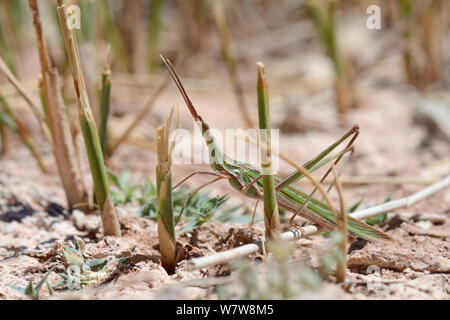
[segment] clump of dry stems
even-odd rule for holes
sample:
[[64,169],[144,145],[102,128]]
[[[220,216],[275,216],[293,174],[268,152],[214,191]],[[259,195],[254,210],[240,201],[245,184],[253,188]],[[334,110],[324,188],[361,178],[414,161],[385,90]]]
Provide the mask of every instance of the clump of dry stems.
[[39,56],[41,67],[42,79],[43,107],[46,118],[46,123],[50,130],[53,142],[53,153],[70,208],[78,208],[84,211],[89,211],[89,201],[82,177],[79,164],[75,155],[74,144],[70,130],[66,109],[62,95],[59,75],[56,67],[52,65],[45,39],[39,13],[38,5],[36,0],[29,0],[29,4],[33,19],[37,40]]
[[59,5],[57,9],[61,27],[65,42],[68,57],[71,68],[77,99],[80,124],[88,157],[90,167],[94,185],[95,196],[99,209],[102,220],[105,235],[121,236],[121,232],[118,214],[114,205],[109,189],[107,174],[98,133],[94,118],[90,106],[88,96],[81,68],[80,57],[74,30],[68,28],[67,23],[68,19],[67,8],[59,1]]

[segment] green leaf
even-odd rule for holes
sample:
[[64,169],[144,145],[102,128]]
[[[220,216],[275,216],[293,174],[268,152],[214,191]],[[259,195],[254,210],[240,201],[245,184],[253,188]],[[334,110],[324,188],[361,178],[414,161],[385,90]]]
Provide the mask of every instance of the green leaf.
[[355,212],[361,204],[363,200],[363,196],[361,199],[351,206],[348,210],[348,212],[349,214]]
[[101,270],[106,266],[108,261],[106,260],[108,259],[104,258],[102,259],[92,259],[85,262],[85,266],[86,264],[90,269],[92,271],[97,271]]
[[366,223],[372,226],[376,225],[380,225],[385,221],[387,217],[387,213],[385,213],[380,215],[372,217],[371,217],[366,220]]

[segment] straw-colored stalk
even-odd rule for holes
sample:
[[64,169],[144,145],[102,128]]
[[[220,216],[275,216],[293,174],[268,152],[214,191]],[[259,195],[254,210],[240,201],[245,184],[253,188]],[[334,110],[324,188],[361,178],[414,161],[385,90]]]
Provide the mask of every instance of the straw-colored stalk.
[[0,155],[4,155],[8,153],[10,151],[11,145],[9,139],[10,130],[7,125],[2,122],[0,122],[0,132],[1,144],[1,148]]
[[205,2],[201,0],[190,0],[192,1],[176,0],[181,28],[181,39],[184,53],[188,56],[192,56],[199,52],[204,45],[204,34],[208,27]]
[[422,18],[423,30],[423,46],[427,60],[424,77],[427,84],[430,84],[439,80],[442,66],[442,45],[443,31],[441,15],[442,4],[440,0],[432,0],[426,9]]
[[61,27],[66,47],[68,58],[71,68],[78,104],[79,119],[89,163],[94,185],[94,189],[96,198],[103,224],[104,234],[108,235],[121,236],[119,218],[110,193],[106,171],[98,133],[92,112],[90,106],[81,67],[80,57],[75,34],[73,29],[69,30],[66,23],[68,16],[65,5],[61,5],[57,7]]
[[280,231],[279,211],[276,196],[274,177],[271,158],[271,138],[270,117],[267,82],[266,82],[264,65],[259,61],[257,65],[258,72],[257,83],[258,109],[260,136],[261,143],[267,147],[260,146],[262,173],[263,175],[262,179],[264,196],[264,215],[266,234],[266,239],[279,239]]
[[334,85],[336,98],[337,111],[341,114],[348,112],[352,102],[352,98],[347,71],[346,64],[339,47],[336,31],[337,27],[336,16],[336,0],[325,0],[325,5],[321,2],[309,0],[305,2],[306,9],[314,24],[318,32],[320,38],[326,48],[326,52],[333,64],[336,76]]
[[81,172],[77,164],[74,150],[74,146],[71,134],[65,106],[62,95],[59,75],[56,67],[52,66],[44,36],[37,3],[37,0],[29,0],[29,4],[36,33],[42,75],[43,107],[46,118],[46,122],[50,129],[54,145],[53,151],[56,162],[68,203],[69,207],[73,208],[77,208],[86,212],[89,211],[89,199],[84,184]]
[[111,71],[109,66],[108,53],[107,56],[103,72],[102,73],[102,84],[100,96],[100,119],[101,119],[99,132],[101,145],[103,154],[105,158],[108,153],[108,145],[109,141],[108,136],[108,122],[110,111],[110,103],[111,81]]
[[242,118],[247,128],[254,128],[253,122],[246,107],[243,91],[239,79],[236,64],[235,58],[230,44],[230,38],[225,14],[223,6],[221,3],[217,2],[214,6],[214,15],[217,29],[221,46],[222,55],[225,65],[226,65],[238,106],[240,110]]
[[[13,122],[15,126],[12,128],[10,128],[18,134],[23,142],[30,151],[35,159],[42,172],[47,173],[48,170],[38,150],[30,133],[23,122],[15,115],[13,110],[9,104],[4,97],[0,95],[0,107],[2,107],[4,112],[10,117]],[[1,128],[5,127],[3,124]]]
[[155,133],[157,154],[156,177],[157,182],[158,222],[158,234],[162,265],[168,272],[172,272],[177,262],[177,251],[176,244],[173,212],[172,191],[171,160],[171,151],[172,147],[170,142],[171,124],[173,113],[173,107],[170,113],[166,120],[165,124],[159,127]]
[[142,63],[144,56],[144,48],[145,39],[142,37],[144,33],[144,27],[141,16],[143,9],[143,0],[134,0],[132,1],[124,1],[122,11],[123,15],[120,21],[119,26],[121,30],[125,46],[128,67],[128,71],[132,73],[140,73],[146,71],[142,67]]
[[420,2],[414,2],[410,0],[399,0],[398,5],[401,18],[403,22],[403,34],[404,43],[403,58],[408,81],[411,84],[421,89],[425,89],[428,85],[440,80],[442,65],[442,44],[445,16],[444,3],[438,0],[431,0]]
[[18,80],[13,74],[3,59],[0,56],[0,72],[8,81],[18,92],[23,98],[27,103],[39,124],[40,128],[44,134],[48,141],[51,147],[53,148],[53,140],[49,129],[46,124],[45,117],[38,106],[25,90],[21,84]]
[[332,171],[334,175],[336,183],[336,188],[339,196],[340,210],[340,214],[335,216],[337,228],[342,238],[339,243],[339,246],[341,253],[342,260],[337,262],[336,277],[336,282],[339,283],[344,282],[346,277],[347,267],[346,255],[347,251],[347,219],[343,194],[343,187],[338,175],[334,169],[334,165],[333,163]]

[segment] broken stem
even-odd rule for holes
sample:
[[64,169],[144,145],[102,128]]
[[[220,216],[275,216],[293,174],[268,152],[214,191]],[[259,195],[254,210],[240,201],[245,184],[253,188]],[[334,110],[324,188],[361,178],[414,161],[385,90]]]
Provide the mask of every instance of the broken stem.
[[156,177],[157,181],[158,223],[158,235],[162,266],[169,272],[173,272],[177,262],[177,256],[174,219],[173,214],[172,189],[171,161],[170,128],[174,108],[172,108],[170,113],[166,120],[165,124],[159,127],[155,132],[157,153]]
[[106,170],[98,133],[94,119],[90,106],[87,92],[81,68],[80,57],[74,30],[67,27],[68,17],[65,4],[57,7],[61,27],[72,72],[73,80],[78,102],[79,118],[93,180],[96,199],[98,204],[101,216],[105,235],[121,236],[119,217],[110,194]]

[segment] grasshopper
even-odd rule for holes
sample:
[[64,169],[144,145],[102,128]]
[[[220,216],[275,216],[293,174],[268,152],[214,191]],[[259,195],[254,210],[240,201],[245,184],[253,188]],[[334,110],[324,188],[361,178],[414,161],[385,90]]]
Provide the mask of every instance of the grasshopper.
[[[247,164],[241,164],[220,151],[210,131],[210,127],[197,112],[186,92],[170,61],[161,56],[184,100],[193,118],[198,125],[208,148],[209,162],[214,173],[208,173],[217,176],[212,182],[216,181],[222,178],[226,178],[231,186],[248,197],[260,200],[264,199],[261,177],[261,171]],[[277,176],[275,178],[278,206],[295,214],[303,217],[325,229],[332,230],[336,229],[336,219],[329,207],[323,202],[306,193],[291,185],[305,176],[298,171],[294,172],[284,179]],[[312,172],[336,158],[335,164],[341,159],[344,153],[348,152],[359,131],[359,127],[356,125],[336,142],[331,145],[313,159],[304,164],[304,168]],[[362,238],[370,241],[383,240],[393,240],[389,235],[356,219],[347,216],[347,231],[349,236],[356,238]],[[353,136],[345,149],[334,156],[324,158],[350,136]],[[319,182],[323,182],[330,169]],[[338,217],[342,214],[338,210]],[[187,180],[187,178],[178,184],[178,185]],[[196,172],[200,174],[209,172]],[[202,185],[206,186],[211,182]]]

